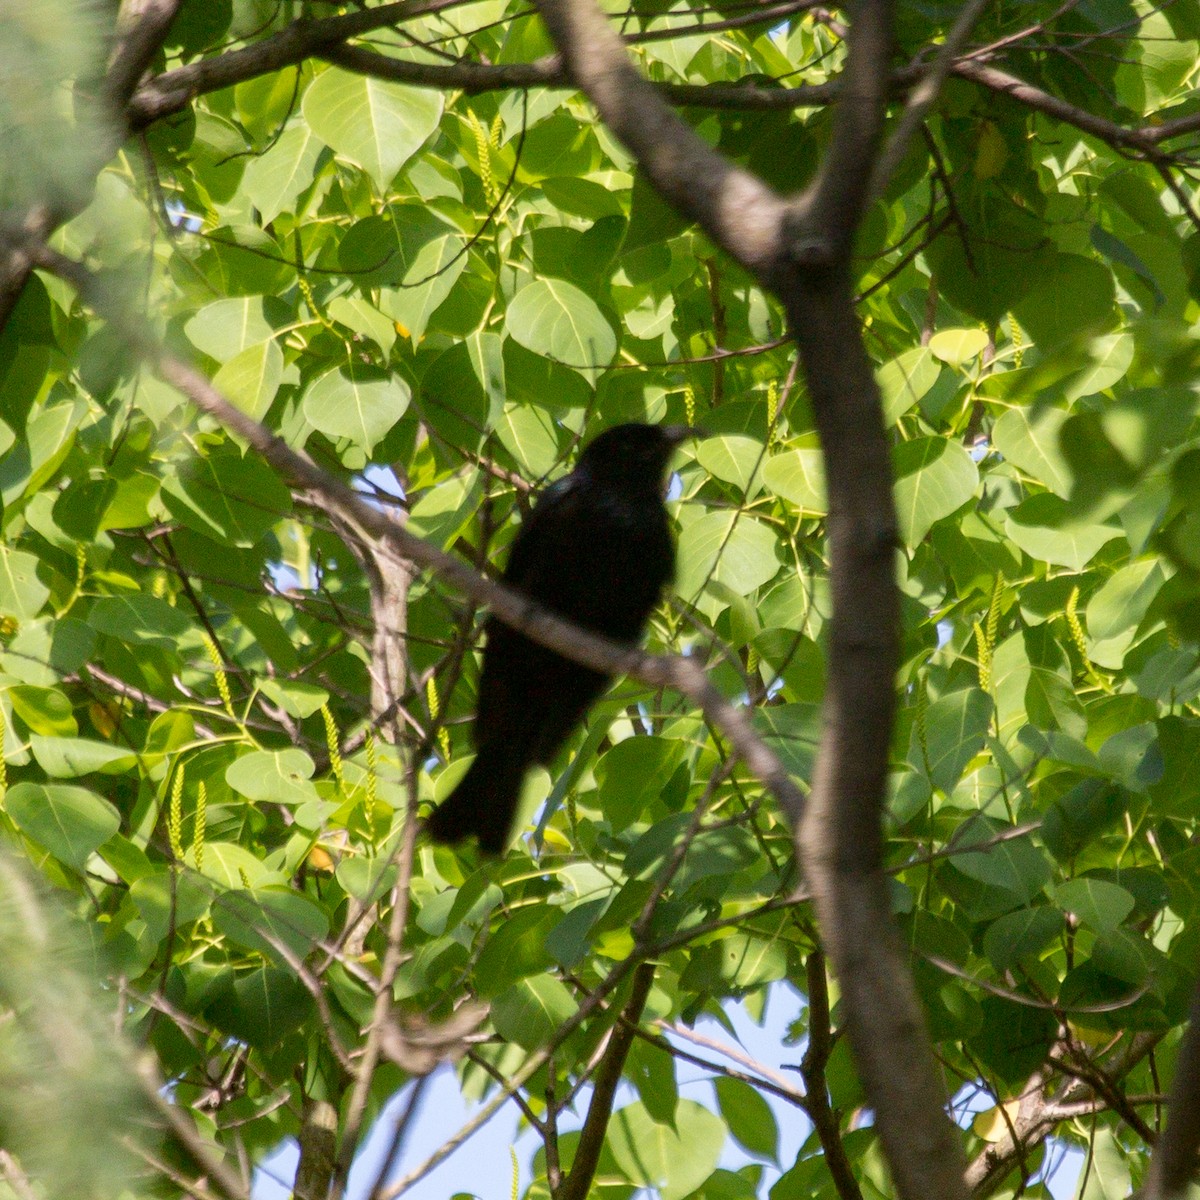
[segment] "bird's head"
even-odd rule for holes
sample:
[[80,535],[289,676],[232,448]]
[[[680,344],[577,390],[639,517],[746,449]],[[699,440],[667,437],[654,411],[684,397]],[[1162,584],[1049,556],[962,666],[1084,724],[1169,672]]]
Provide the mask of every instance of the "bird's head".
[[660,486],[672,451],[688,438],[705,436],[704,431],[686,425],[659,425],[628,423],[608,429],[593,439],[583,451],[577,466],[599,480],[628,480],[649,483],[656,488]]

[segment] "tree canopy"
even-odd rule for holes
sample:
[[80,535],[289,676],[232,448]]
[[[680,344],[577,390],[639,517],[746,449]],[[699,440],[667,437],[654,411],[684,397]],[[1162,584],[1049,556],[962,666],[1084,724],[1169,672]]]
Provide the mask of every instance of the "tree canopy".
[[[3,997],[0,1191],[245,1198],[252,1168],[285,1137],[300,1140],[299,1197],[336,1197],[380,1107],[448,1061],[481,1117],[513,1103],[540,1141],[528,1197],[801,1198],[1049,1196],[1044,1174],[1065,1146],[1085,1151],[1079,1196],[1180,1195],[1196,1166],[1200,1047],[1185,1039],[1200,942],[1200,229],[1196,182],[1200,2],[1122,0],[816,5],[806,0],[646,0],[602,14],[587,0],[420,0],[339,6],[317,0],[43,0],[0,16],[0,800]],[[678,574],[639,655],[546,619],[492,582],[536,491],[568,470],[587,439],[620,421],[689,422],[711,435],[678,451],[669,496]],[[528,784],[519,832],[501,860],[426,843],[417,825],[468,768],[483,606],[559,649],[622,674],[557,763]],[[793,1008],[788,1044],[770,1064],[690,1034],[699,1018],[762,1017],[768,1002]],[[397,1198],[460,1142],[421,1160],[400,1129],[374,1196]],[[796,1159],[778,1159],[779,1120],[812,1129]],[[680,1094],[680,1060],[714,1081]],[[506,1185],[508,1162],[488,1166],[487,1195]]]

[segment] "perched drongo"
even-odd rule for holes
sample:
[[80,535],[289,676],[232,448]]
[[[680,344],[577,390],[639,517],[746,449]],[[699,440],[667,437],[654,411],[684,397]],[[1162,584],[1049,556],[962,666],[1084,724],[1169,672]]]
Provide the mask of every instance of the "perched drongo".
[[[664,501],[664,477],[672,449],[696,431],[685,426],[624,424],[601,433],[583,451],[573,472],[544,491],[513,543],[503,581],[551,611],[584,628],[628,645],[636,644],[651,612],[674,573],[674,553]],[[524,778],[533,764],[548,764],[611,678],[536,643],[493,616],[488,619],[474,733],[477,756],[461,782],[431,816],[428,827],[435,841],[453,843],[475,835],[484,853],[499,854],[508,842]]]

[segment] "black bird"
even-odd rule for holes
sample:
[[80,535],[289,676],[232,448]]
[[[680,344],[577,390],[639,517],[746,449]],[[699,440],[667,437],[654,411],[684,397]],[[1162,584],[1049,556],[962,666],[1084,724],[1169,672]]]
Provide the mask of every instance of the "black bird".
[[[699,432],[688,427],[624,424],[601,433],[584,449],[574,470],[543,493],[513,543],[503,581],[552,611],[584,628],[633,645],[674,572],[674,553],[664,501],[664,478],[670,454],[683,440]],[[611,677],[574,662],[520,634],[493,616],[485,624],[486,636],[474,733],[477,757],[456,789],[433,813],[427,825],[435,842],[455,843],[475,834],[485,853],[500,854],[508,841],[525,775],[534,764],[548,764],[589,707],[609,684]]]

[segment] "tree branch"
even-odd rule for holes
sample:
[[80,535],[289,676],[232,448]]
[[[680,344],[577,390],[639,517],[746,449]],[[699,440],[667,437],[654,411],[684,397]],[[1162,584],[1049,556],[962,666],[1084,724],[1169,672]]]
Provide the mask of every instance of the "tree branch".
[[1185,1194],[1196,1175],[1200,1145],[1200,980],[1193,995],[1188,1027],[1181,1043],[1171,1087],[1166,1127],[1154,1151],[1145,1188],[1146,1200],[1171,1200]]
[[587,1200],[604,1143],[617,1087],[655,975],[653,963],[643,962],[635,969],[631,993],[612,1030],[604,1055],[594,1079],[592,1096],[569,1173],[555,1200]]

